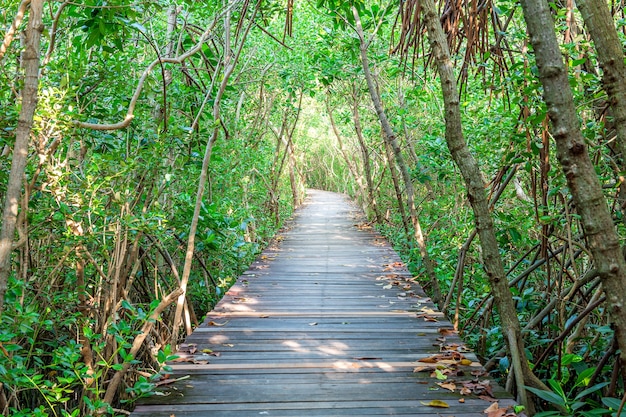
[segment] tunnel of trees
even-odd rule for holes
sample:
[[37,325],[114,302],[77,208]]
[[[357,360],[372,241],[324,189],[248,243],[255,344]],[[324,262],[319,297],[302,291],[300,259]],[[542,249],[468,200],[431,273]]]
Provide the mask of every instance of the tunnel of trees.
[[348,194],[366,212],[367,222],[391,240],[414,275],[492,372],[528,409],[549,415],[618,416],[624,406],[626,370],[626,188],[622,185],[626,171],[626,16],[622,0],[439,0],[350,0],[137,0],[0,0],[0,200],[3,204],[0,237],[0,414],[18,416],[124,415],[141,396],[150,395],[168,371],[164,364],[173,357],[176,347],[280,229],[312,187]]

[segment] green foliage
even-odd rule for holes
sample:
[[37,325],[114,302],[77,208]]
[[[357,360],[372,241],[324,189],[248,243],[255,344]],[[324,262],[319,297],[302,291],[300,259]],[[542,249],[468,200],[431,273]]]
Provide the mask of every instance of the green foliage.
[[[208,186],[203,198],[187,300],[190,314],[201,318],[218,300],[294,210],[285,144],[290,140],[295,152],[297,185],[345,192],[367,207],[367,199],[347,166],[326,114],[324,99],[329,101],[350,162],[364,182],[365,163],[371,168],[375,199],[383,222],[376,227],[390,239],[418,278],[424,277],[422,261],[410,225],[405,228],[379,126],[363,79],[352,7],[356,7],[368,36],[374,35],[367,51],[383,104],[401,144],[417,192],[418,212],[429,241],[428,250],[444,293],[451,294],[448,314],[457,315],[466,339],[484,359],[500,357],[504,342],[477,240],[467,248],[461,286],[454,282],[461,248],[474,228],[472,211],[466,201],[463,182],[447,151],[439,81],[421,57],[409,64],[388,55],[395,9],[387,2],[320,0],[314,4],[294,2],[292,38],[283,35],[285,4],[281,1],[262,1],[251,31],[235,74],[224,95],[219,121],[211,113],[225,55],[222,3],[183,1],[174,32],[168,35],[169,2],[88,1],[65,5],[51,58],[41,72],[39,105],[27,175],[28,199],[20,232],[28,234],[28,242],[17,248],[0,330],[0,379],[8,396],[12,415],[83,415],[120,406],[130,408],[136,399],[150,394],[174,355],[168,337],[174,311],[168,307],[155,323],[148,319],[161,298],[178,286],[205,147],[215,127],[219,129],[208,171]],[[544,349],[579,315],[598,287],[592,280],[564,299],[562,293],[592,266],[581,228],[546,130],[548,123],[532,51],[527,50],[526,31],[516,1],[503,0],[494,5],[494,15],[508,22],[504,33],[487,32],[480,62],[471,66],[460,97],[465,136],[485,175],[485,191],[492,199],[511,172],[513,176],[492,211],[519,318],[524,327],[554,299],[558,304],[528,332],[526,358],[553,391],[532,391],[542,400],[581,415],[611,415],[617,411],[620,387],[608,393],[608,364],[593,382],[594,364],[611,349],[613,334],[602,308],[589,314],[578,337],[544,353]],[[609,128],[602,113],[605,98],[592,45],[581,36],[562,46],[584,133],[622,236],[626,230],[616,197],[619,177]],[[0,71],[0,197],[4,194],[19,106],[19,42],[13,41]],[[143,71],[172,45],[173,56],[191,50],[203,29],[215,23],[211,40],[181,65],[166,62],[147,73],[129,128],[102,132],[76,128],[75,120],[112,124],[124,118]],[[110,377],[129,365],[132,370],[112,405],[102,403]],[[128,352],[145,323],[153,323],[148,340],[135,356]],[[9,27],[19,1],[3,1],[2,27]],[[356,136],[353,109],[358,109],[368,161]],[[554,16],[560,29],[568,28],[568,12],[554,4]],[[233,29],[248,22],[239,4],[232,9]],[[494,373],[506,376],[511,362],[506,356],[496,361]],[[52,2],[43,25],[50,31],[56,3]],[[462,63],[466,49],[461,41],[454,58]],[[495,44],[506,49],[503,61],[497,61]]]
[[[568,415],[578,415],[586,417],[590,417],[610,414],[610,409],[603,407],[598,401],[594,399],[596,393],[609,384],[609,382],[602,382],[586,388],[572,397],[573,392],[565,393],[560,383],[550,378],[547,382],[553,391],[540,390],[532,387],[525,388],[541,399],[553,405],[564,409]],[[585,385],[583,376],[594,372],[596,368],[589,368],[586,373],[582,373],[574,387],[577,388]],[[558,411],[545,411],[536,414],[536,416],[545,417],[563,415]],[[603,397],[601,403],[607,403]]]

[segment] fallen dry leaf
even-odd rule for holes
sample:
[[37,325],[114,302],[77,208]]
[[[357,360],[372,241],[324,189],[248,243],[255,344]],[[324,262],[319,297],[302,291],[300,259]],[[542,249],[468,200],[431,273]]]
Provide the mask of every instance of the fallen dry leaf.
[[483,412],[488,415],[486,416],[488,417],[501,417],[505,416],[507,412],[507,408],[499,408],[497,401],[496,403],[494,403],[488,408]]
[[437,383],[437,385],[443,388],[453,392],[455,391],[457,387],[455,383],[451,382],[447,382],[445,383]]
[[495,403],[498,400],[490,396],[485,395],[481,395],[477,397],[481,399],[483,399],[482,400]]
[[435,322],[439,321],[435,318],[426,314],[419,314],[415,316],[417,317],[415,318],[422,318],[427,322]]
[[462,395],[467,395],[471,393],[486,401],[490,401],[491,402],[496,401],[493,395],[492,388],[489,380],[477,381],[479,380],[473,380],[469,381],[462,381],[463,388],[461,391]]
[[166,385],[176,382],[184,380],[189,378],[191,376],[187,375],[182,377],[176,378],[169,378],[163,379],[155,383],[155,386],[159,386]]
[[[451,344],[442,345],[441,350],[446,351],[458,351],[458,350],[461,345],[457,343],[449,343]],[[445,342],[445,339],[446,338],[442,337],[444,340]]]
[[[209,361],[207,360],[196,359],[193,357],[180,357],[175,359],[171,362],[185,362],[204,365],[209,363]],[[206,357],[206,356],[207,355],[203,356]]]
[[214,321],[209,321],[208,325],[211,326],[221,327],[226,325],[229,321],[228,320],[222,323],[218,323]]
[[197,344],[188,344],[182,343],[179,348],[179,352],[192,354],[196,352],[197,350]]
[[420,401],[421,403],[422,404],[426,406],[438,408],[449,408],[449,404],[444,401],[438,400],[433,400],[427,403]]
[[166,379],[156,382],[155,385],[156,387],[166,385],[173,383],[177,381],[177,379],[173,378],[168,378],[170,379]]
[[499,409],[499,405],[496,401],[496,403],[491,404],[488,408],[484,410],[484,413],[488,413]]
[[457,333],[458,332],[453,329],[447,328],[439,328],[438,331],[441,335],[446,336],[456,335]]

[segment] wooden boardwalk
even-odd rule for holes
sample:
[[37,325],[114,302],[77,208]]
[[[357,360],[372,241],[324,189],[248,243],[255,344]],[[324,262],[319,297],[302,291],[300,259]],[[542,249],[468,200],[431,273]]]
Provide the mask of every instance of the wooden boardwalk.
[[371,230],[362,230],[356,226],[355,211],[339,194],[311,190],[306,205],[298,211],[293,227],[278,238],[237,282],[180,349],[180,360],[172,364],[174,378],[182,378],[178,382],[160,387],[163,394],[142,400],[132,416],[141,416],[292,416],[487,416],[484,410],[513,406],[513,399],[484,375],[474,355],[466,349],[448,321],[437,311],[385,240]]

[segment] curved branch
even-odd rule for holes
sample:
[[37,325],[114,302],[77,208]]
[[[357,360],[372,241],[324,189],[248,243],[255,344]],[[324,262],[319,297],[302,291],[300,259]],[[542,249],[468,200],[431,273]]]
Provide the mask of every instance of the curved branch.
[[19,6],[18,11],[14,20],[11,26],[5,35],[3,43],[0,46],[0,60],[1,62],[17,31],[17,29],[21,23],[22,20],[27,8],[30,4],[32,0],[23,0]]
[[215,19],[210,27],[206,29],[194,47],[185,53],[177,57],[171,58],[159,58],[150,63],[146,68],[139,79],[133,95],[128,107],[126,115],[123,120],[117,123],[110,124],[92,123],[77,121],[74,122],[77,127],[95,130],[113,130],[122,129],[128,127],[134,118],[134,111],[139,97],[143,89],[144,84],[148,76],[156,66],[164,63],[181,64],[187,59],[201,50],[203,44],[208,40],[209,36],[219,20]]
[[52,53],[54,50],[56,41],[58,24],[60,18],[63,11],[70,3],[69,1],[66,1],[60,5],[58,9],[53,18],[53,23],[50,31],[51,35],[47,51],[44,59],[42,63],[42,67],[47,65],[50,62]]

